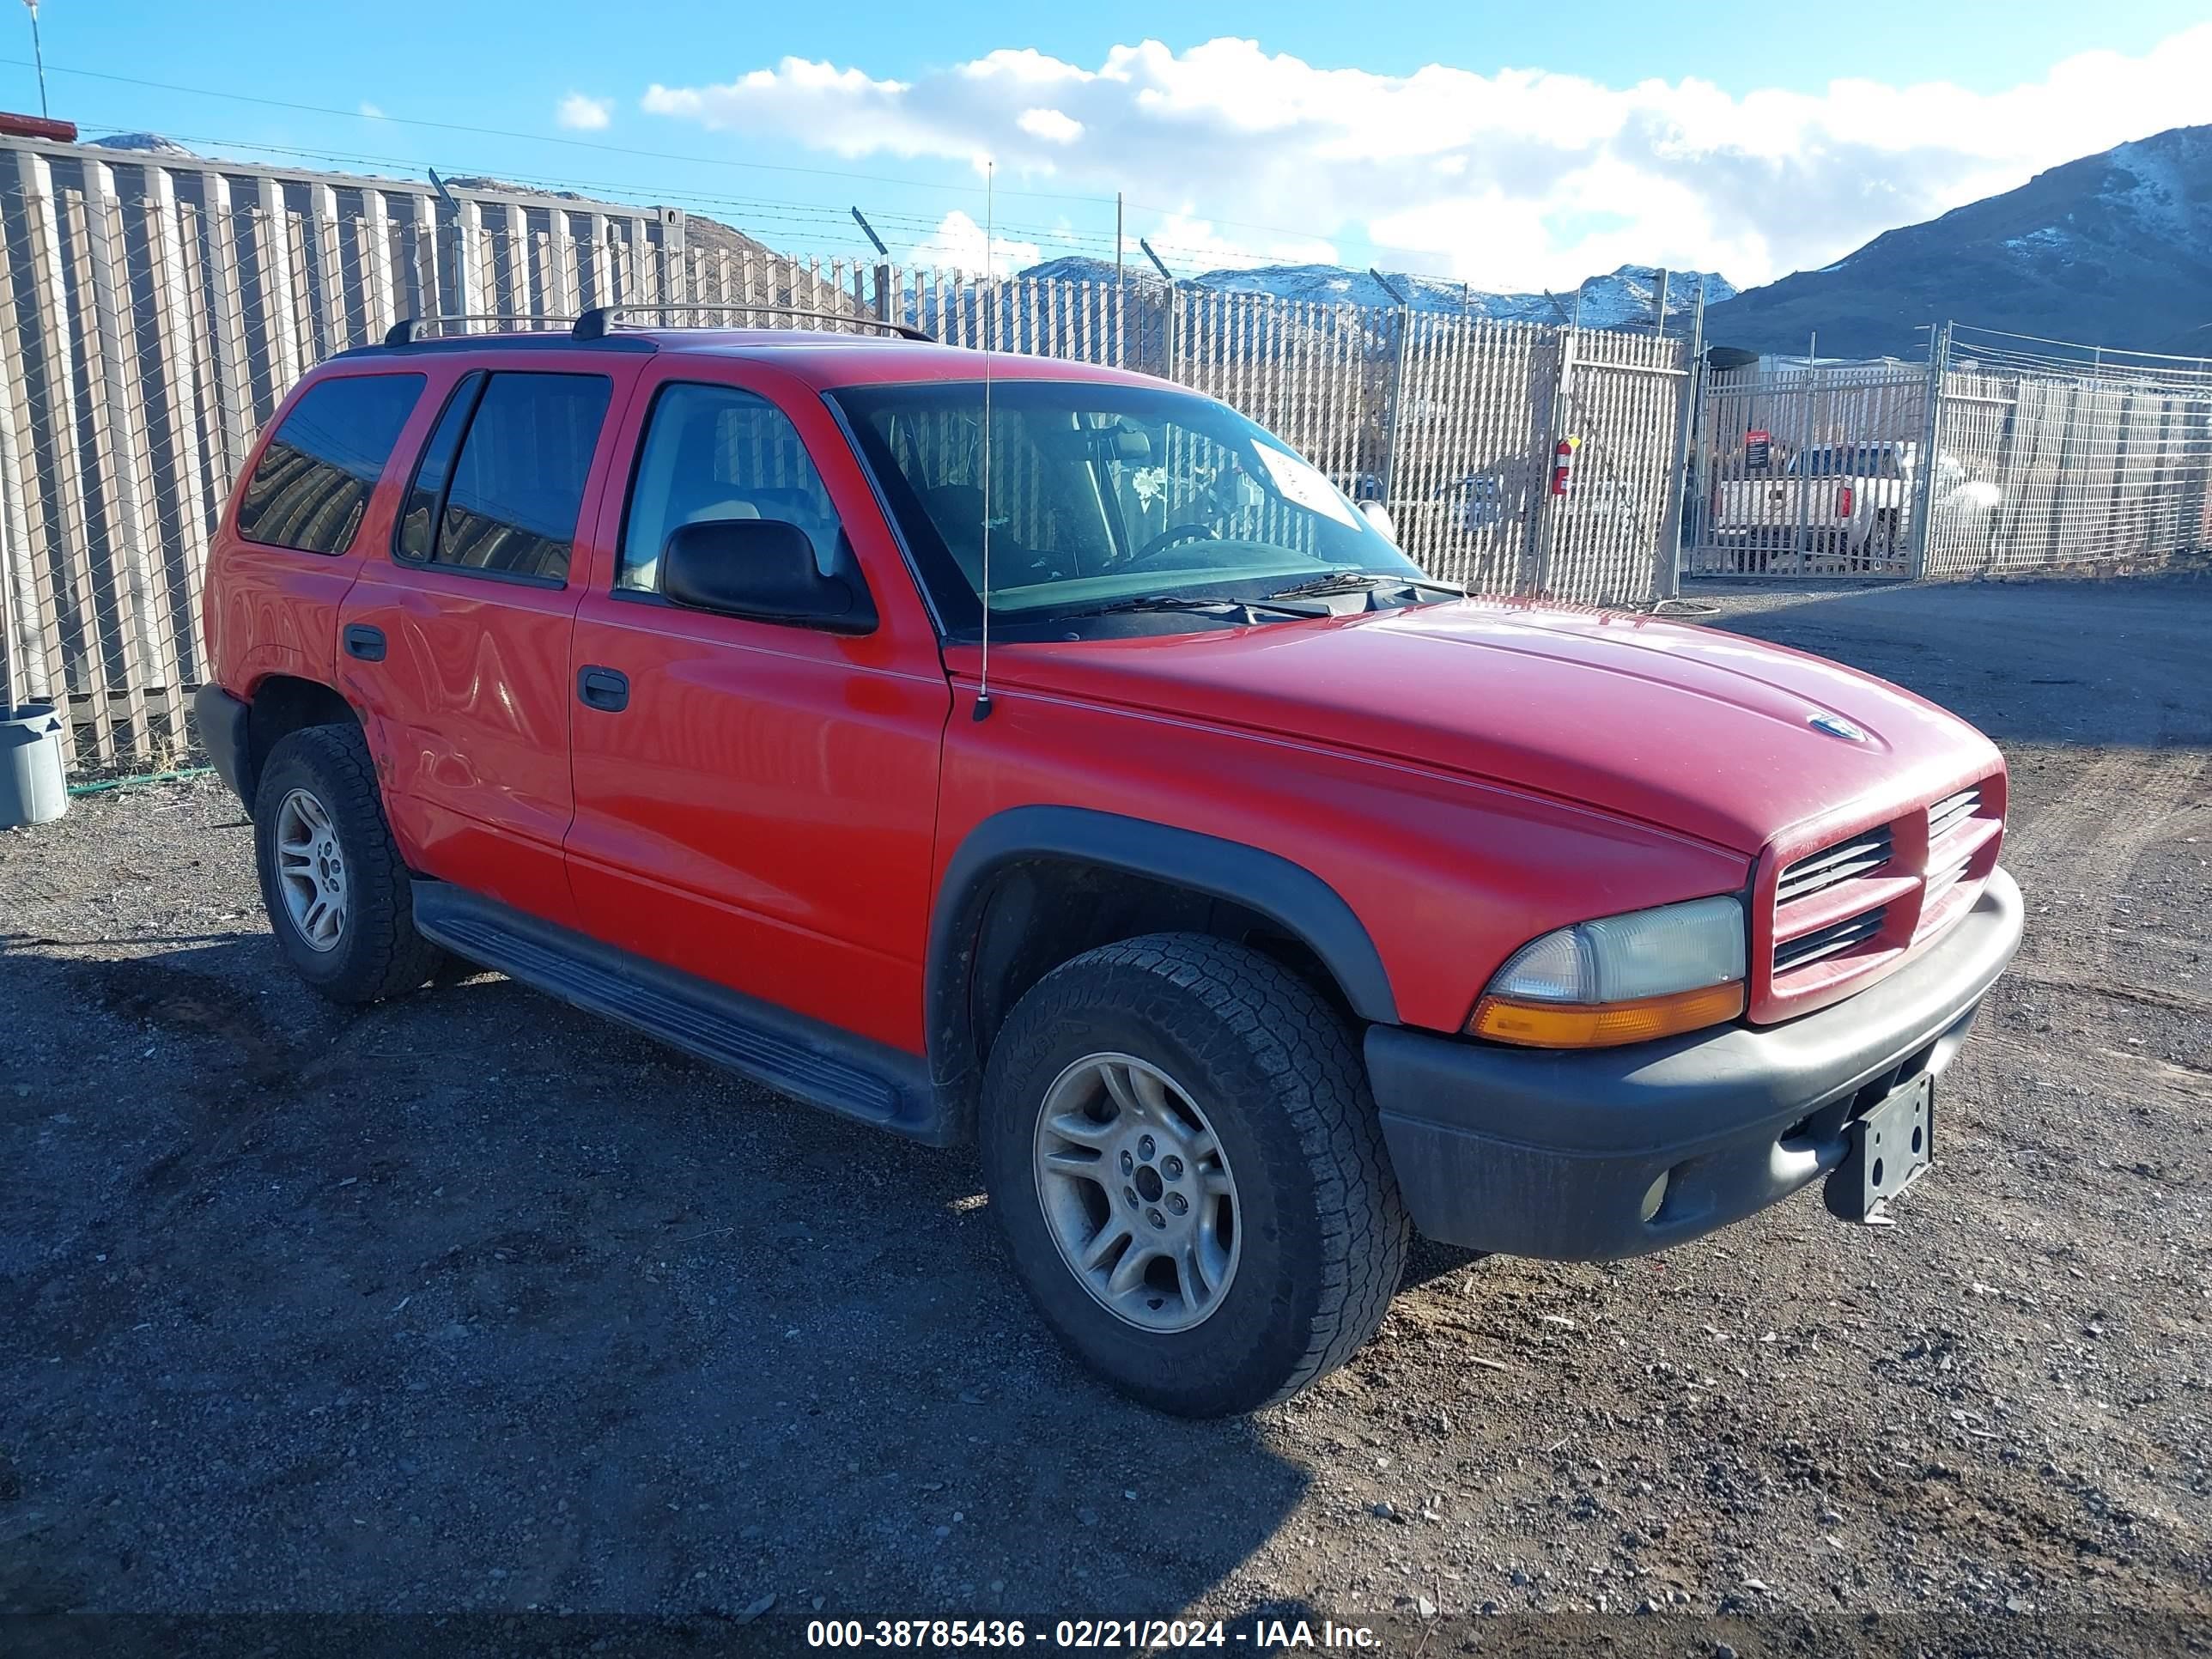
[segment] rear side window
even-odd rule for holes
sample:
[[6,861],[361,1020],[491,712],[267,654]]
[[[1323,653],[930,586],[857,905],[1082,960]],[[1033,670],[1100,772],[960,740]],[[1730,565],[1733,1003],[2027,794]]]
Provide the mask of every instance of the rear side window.
[[326,555],[348,552],[380,474],[426,384],[422,374],[393,374],[331,378],[307,389],[262,452],[239,501],[235,521],[239,535],[252,542]]
[[591,464],[611,397],[611,383],[605,375],[520,373],[471,374],[458,386],[418,463],[394,548],[399,556],[421,562],[549,582],[565,580]]

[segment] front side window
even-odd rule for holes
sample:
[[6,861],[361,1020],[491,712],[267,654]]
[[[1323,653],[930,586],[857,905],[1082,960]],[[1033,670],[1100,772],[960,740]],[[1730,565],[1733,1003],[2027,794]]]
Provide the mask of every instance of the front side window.
[[947,628],[961,633],[981,624],[985,526],[988,526],[992,623],[1050,623],[1125,601],[1252,600],[1334,576],[1419,580],[1420,573],[1320,471],[1242,415],[1198,394],[1144,386],[1025,380],[995,385],[987,435],[980,382],[854,388],[834,394],[887,497]]
[[238,534],[252,542],[333,556],[348,552],[373,491],[426,382],[420,374],[383,374],[327,379],[309,388],[286,417],[260,455],[240,500],[235,520]]
[[611,381],[601,375],[516,372],[471,374],[459,382],[423,452],[402,515],[395,551],[416,562],[555,582],[565,580],[592,458],[611,397]]
[[638,461],[617,574],[617,587],[635,592],[659,592],[659,558],[670,534],[684,525],[722,520],[775,520],[795,524],[808,536],[819,569],[831,574],[839,557],[840,524],[835,507],[794,425],[775,405],[757,395],[726,386],[674,383],[665,387],[655,399]]

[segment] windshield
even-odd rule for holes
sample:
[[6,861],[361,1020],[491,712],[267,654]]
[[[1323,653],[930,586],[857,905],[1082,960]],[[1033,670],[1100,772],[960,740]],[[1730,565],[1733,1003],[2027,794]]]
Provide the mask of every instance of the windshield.
[[[1337,573],[1419,580],[1420,573],[1325,476],[1263,429],[1224,405],[1192,393],[1142,386],[1015,380],[994,385],[988,441],[992,626],[1052,621],[1130,601],[1252,600]],[[965,634],[980,627],[985,507],[983,388],[980,381],[848,389],[831,395],[846,414],[949,629]]]
[[1807,450],[1793,459],[1788,470],[1790,475],[1818,477],[1846,477],[1893,478],[1899,476],[1897,453],[1889,448],[1868,447],[1855,448],[1819,447]]

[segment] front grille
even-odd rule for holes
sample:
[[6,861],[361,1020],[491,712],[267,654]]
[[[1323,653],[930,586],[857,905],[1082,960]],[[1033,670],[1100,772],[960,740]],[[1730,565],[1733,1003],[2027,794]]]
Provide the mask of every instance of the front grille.
[[[2005,797],[2002,781],[1990,776],[1925,805],[1900,805],[1892,821],[1830,843],[1783,866],[1776,878],[1775,907],[1767,918],[1771,971],[1751,1000],[1754,1021],[1784,1018],[1845,994],[1956,923],[1995,858]],[[1780,937],[1815,921],[1822,925],[1786,939]],[[1907,853],[1900,862],[1897,834]]]
[[1778,881],[1776,901],[1778,906],[1824,890],[1846,880],[1872,872],[1887,864],[1892,857],[1893,836],[1887,824],[1868,830],[1792,863],[1783,870]]
[[1943,836],[1977,812],[1982,801],[1979,786],[1974,786],[1948,797],[1929,807],[1929,838],[1931,845],[1942,839]]
[[1887,907],[1879,907],[1777,945],[1774,953],[1774,968],[1777,974],[1844,952],[1875,936],[1881,929],[1887,915]]

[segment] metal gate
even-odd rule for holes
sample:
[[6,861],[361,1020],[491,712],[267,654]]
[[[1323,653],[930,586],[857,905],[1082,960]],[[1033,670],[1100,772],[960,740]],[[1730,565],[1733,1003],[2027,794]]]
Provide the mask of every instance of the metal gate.
[[[1534,590],[1565,598],[1603,601],[1670,591],[1680,495],[1680,450],[1686,402],[1691,395],[1692,345],[1684,338],[1573,330],[1564,332],[1559,387],[1552,412],[1553,458],[1567,459],[1570,482],[1564,491],[1548,490]],[[1557,446],[1562,439],[1571,441],[1568,458],[1559,458]]]
[[1914,525],[1927,470],[1922,463],[1929,413],[1929,370],[1886,361],[1869,364],[1708,371],[1689,467],[1682,545],[1684,570],[1697,574],[1906,577],[1912,574]]
[[[1404,344],[1389,425],[1389,503],[1404,550],[1429,570],[1480,592],[1532,593],[1591,603],[1636,602],[1668,591],[1680,441],[1692,349],[1685,338],[1547,327],[1417,313],[1404,320]],[[1550,489],[1552,458],[1563,440],[1574,456],[1565,493]]]
[[1706,371],[1686,487],[1682,568],[1687,574],[1954,579],[2054,572],[2154,570],[2212,543],[2212,363],[1946,325],[1936,330],[1925,367],[1893,362]]

